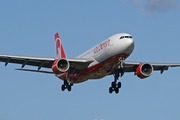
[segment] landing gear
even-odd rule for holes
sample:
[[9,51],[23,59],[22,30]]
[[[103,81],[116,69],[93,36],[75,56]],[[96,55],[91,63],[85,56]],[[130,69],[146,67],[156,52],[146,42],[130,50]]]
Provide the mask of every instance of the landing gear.
[[71,88],[70,84],[67,88],[68,91],[71,91],[72,86]]
[[118,82],[117,87],[120,88],[121,88],[121,82]]
[[109,87],[109,93],[112,93],[114,90],[117,95],[119,92],[120,87],[121,89],[121,82],[115,83],[117,82],[112,82],[111,85],[111,87]]
[[120,93],[119,92],[119,88],[117,86],[114,91],[115,91],[116,94]]
[[63,84],[61,87],[61,89],[63,92],[66,88],[67,87]]
[[66,89],[69,91],[71,91],[73,84],[74,83],[70,83],[66,80],[64,80],[64,84],[61,86],[61,90],[64,91]]
[[112,93],[113,92],[113,88],[111,87],[109,87],[109,93]]
[[73,84],[73,80],[72,82],[69,78],[69,71],[66,72],[66,77],[62,86],[61,85],[61,89],[63,92],[66,88],[68,91],[71,91]]
[[117,70],[114,71],[114,80],[111,84],[111,87],[109,87],[109,93],[112,93],[114,90],[117,95],[119,93],[119,89],[120,89],[122,85],[121,86],[121,82],[119,82],[117,83],[118,78],[123,76],[124,72],[123,67],[123,63],[124,59],[120,59],[119,65]]

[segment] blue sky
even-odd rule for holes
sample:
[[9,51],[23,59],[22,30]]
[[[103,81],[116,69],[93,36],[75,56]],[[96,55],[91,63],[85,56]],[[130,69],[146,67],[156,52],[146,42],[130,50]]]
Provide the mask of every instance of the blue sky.
[[[46,0],[42,1],[25,1],[21,0],[17,1],[11,1],[1,0],[0,5],[0,54],[8,54],[32,56],[55,57],[55,52],[54,33],[59,31],[67,56],[72,58],[77,56],[84,51],[112,35],[121,32],[126,32],[132,35],[135,41],[135,50],[127,60],[131,61],[162,62],[180,62],[180,38],[179,34],[180,30],[180,2],[173,0],[121,0],[105,1],[101,0],[97,1],[70,1],[54,0],[50,1]],[[108,89],[113,79],[113,76],[108,76],[100,80],[88,81],[80,84],[74,85],[71,92],[61,92],[60,87],[63,82],[52,75],[17,71],[13,69],[21,67],[18,65],[9,64],[4,68],[4,63],[0,63],[0,120],[47,120],[51,119],[56,120],[62,119],[63,120],[105,120],[120,119],[127,120],[132,119],[145,120],[157,120],[161,119],[166,120],[176,120],[180,119],[179,108],[180,110],[180,79],[180,68],[170,68],[169,71],[165,71],[161,76],[159,72],[154,72],[152,76],[142,81],[131,73],[125,74],[120,80],[122,83],[122,88],[119,94],[109,94]]]

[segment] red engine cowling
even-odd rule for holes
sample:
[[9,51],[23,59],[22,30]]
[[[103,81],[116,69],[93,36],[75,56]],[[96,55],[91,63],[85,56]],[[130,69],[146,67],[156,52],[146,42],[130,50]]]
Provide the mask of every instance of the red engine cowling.
[[55,60],[53,64],[52,65],[52,71],[56,74],[64,73],[64,72],[68,71],[70,66],[69,62],[65,59],[58,59],[60,60]]
[[150,76],[151,76],[151,75],[153,72],[154,71],[153,66],[147,63],[143,63],[139,65],[136,69],[136,74],[139,78],[144,79],[142,78],[146,78]]

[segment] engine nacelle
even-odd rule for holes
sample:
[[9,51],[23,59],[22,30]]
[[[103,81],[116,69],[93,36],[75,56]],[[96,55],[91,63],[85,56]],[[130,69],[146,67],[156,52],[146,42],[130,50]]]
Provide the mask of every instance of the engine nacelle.
[[69,70],[70,64],[66,59],[58,59],[60,60],[56,60],[53,64],[52,67],[52,71],[57,74],[63,73]]
[[136,69],[136,74],[139,78],[144,79],[142,78],[146,78],[150,76],[151,76],[151,75],[153,72],[154,71],[153,66],[147,63],[143,63],[139,65]]

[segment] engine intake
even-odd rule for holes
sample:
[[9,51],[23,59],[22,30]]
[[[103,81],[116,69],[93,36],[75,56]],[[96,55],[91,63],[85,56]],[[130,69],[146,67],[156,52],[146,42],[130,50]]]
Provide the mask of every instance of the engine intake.
[[58,60],[57,60],[53,63],[52,68],[53,72],[57,74],[58,74],[68,71],[70,66],[69,62],[65,59],[60,59]]
[[151,75],[153,72],[154,71],[153,66],[147,63],[143,63],[139,65],[136,69],[136,74],[139,78],[144,79],[142,78],[146,78],[150,76],[151,76]]

